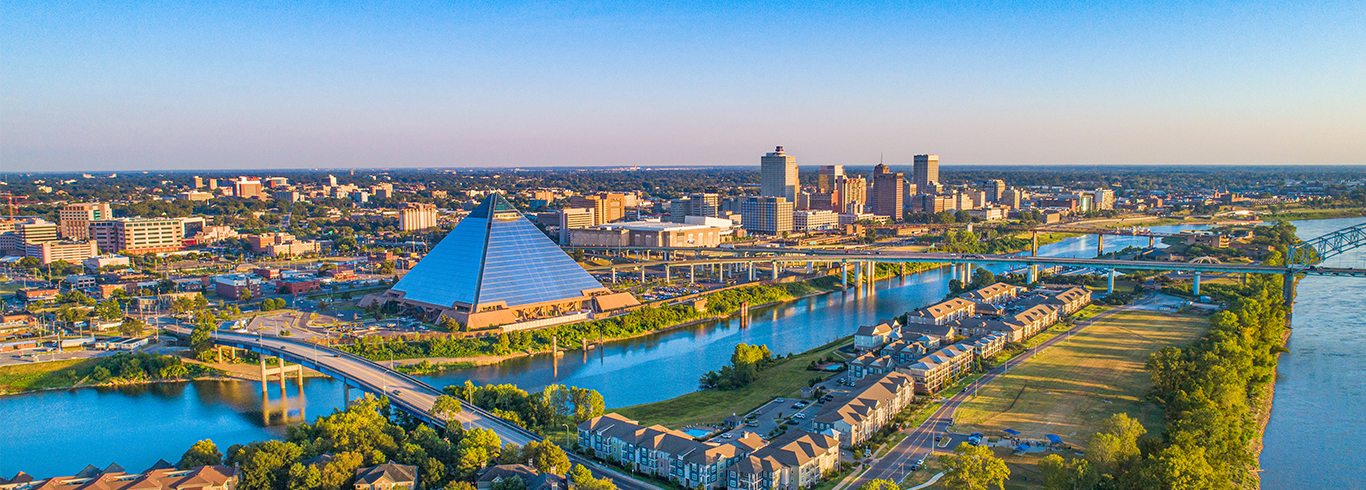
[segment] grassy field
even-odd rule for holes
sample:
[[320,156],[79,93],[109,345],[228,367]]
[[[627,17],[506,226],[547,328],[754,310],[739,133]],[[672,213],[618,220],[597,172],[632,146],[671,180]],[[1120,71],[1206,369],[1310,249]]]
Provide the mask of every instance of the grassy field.
[[733,391],[709,390],[694,392],[664,401],[610,410],[639,421],[645,425],[659,424],[674,428],[690,424],[719,423],[732,414],[745,414],[774,398],[795,396],[814,377],[827,377],[832,373],[822,373],[806,370],[811,361],[824,358],[838,348],[852,343],[852,337],[846,337],[816,349],[796,355],[764,370],[755,382],[742,389]]
[[83,378],[92,370],[97,363],[97,359],[77,359],[15,365],[0,367],[0,390],[11,393],[69,386],[76,380]]
[[1208,326],[1204,317],[1165,314],[1144,310],[1129,310],[1116,313],[1090,326],[1064,343],[1053,347],[998,378],[980,390],[978,398],[961,406],[956,416],[957,429],[964,432],[976,431],[998,436],[1002,429],[1011,428],[1022,432],[1024,438],[1043,439],[1046,434],[1057,434],[1073,445],[1082,446],[1106,418],[1118,411],[1138,418],[1155,435],[1161,424],[1161,409],[1141,399],[1149,386],[1148,374],[1142,368],[1149,354],[1166,345],[1184,345],[1198,338]]

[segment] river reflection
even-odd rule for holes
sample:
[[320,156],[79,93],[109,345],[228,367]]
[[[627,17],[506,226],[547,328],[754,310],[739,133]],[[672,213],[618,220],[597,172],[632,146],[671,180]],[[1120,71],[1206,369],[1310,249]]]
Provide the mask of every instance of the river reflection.
[[[146,468],[161,458],[174,461],[196,440],[211,438],[223,449],[235,444],[283,436],[285,426],[332,412],[343,405],[343,383],[329,379],[306,379],[301,391],[293,381],[286,383],[288,396],[281,400],[279,381],[272,383],[269,397],[262,401],[260,383],[243,381],[205,381],[124,387],[68,390],[0,397],[0,413],[6,423],[0,433],[0,475],[10,476],[21,470],[40,476],[73,474],[89,463],[102,467],[114,461],[134,472]],[[425,378],[434,385],[462,384],[469,378],[481,383],[513,383],[533,392],[552,382],[600,390],[610,408],[663,400],[694,391],[701,374],[726,364],[736,343],[767,344],[774,353],[802,352],[850,334],[859,326],[888,318],[939,300],[947,294],[948,270],[934,270],[878,282],[872,291],[834,293],[752,311],[750,325],[741,329],[738,320],[719,321],[608,344],[605,348],[587,353],[573,351],[555,361],[549,354],[515,359],[498,364],[448,372]],[[1094,257],[1095,237],[1083,236],[1040,247],[1040,255]],[[1146,237],[1107,237],[1105,251],[1147,245]],[[1201,227],[1157,227],[1158,232]]]

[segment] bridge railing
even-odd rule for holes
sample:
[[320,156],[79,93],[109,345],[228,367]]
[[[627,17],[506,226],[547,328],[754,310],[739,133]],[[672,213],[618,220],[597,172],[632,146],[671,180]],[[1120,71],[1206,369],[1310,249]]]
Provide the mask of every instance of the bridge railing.
[[[403,379],[439,396],[444,395],[444,391],[406,373],[391,369],[373,360],[348,352],[328,346],[300,340],[270,335],[260,334],[258,338],[318,349],[323,352],[329,353],[371,366],[393,376]],[[480,415],[534,440],[540,440],[544,438],[534,433],[465,400],[462,406]],[[296,352],[285,352],[300,359],[307,359]],[[375,387],[370,387],[377,391],[382,391]],[[425,412],[427,410],[414,407]],[[265,349],[264,345],[258,346]]]
[[1366,223],[1354,225],[1307,241],[1298,242],[1288,248],[1288,265],[1302,267],[1316,264],[1329,258],[1366,244]]

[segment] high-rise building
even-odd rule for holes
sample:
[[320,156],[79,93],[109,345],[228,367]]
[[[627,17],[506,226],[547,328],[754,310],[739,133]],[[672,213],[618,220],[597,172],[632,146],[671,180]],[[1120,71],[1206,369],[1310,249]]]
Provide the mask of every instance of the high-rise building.
[[193,176],[193,184],[195,189],[203,188],[205,185],[204,180],[199,176]]
[[879,164],[874,168],[873,187],[873,214],[883,216],[889,216],[894,222],[903,220],[904,199],[903,188],[906,182],[903,174],[890,172],[889,168],[884,164]]
[[113,218],[111,209],[108,203],[74,203],[63,206],[59,212],[59,219],[61,236],[68,239],[79,240],[86,240],[89,236],[88,226],[91,221],[109,219]]
[[844,177],[844,170],[842,165],[827,165],[819,167],[818,174],[818,192],[823,193],[831,193],[835,188],[836,183],[839,179]]
[[94,240],[72,240],[60,241],[52,240],[25,244],[23,249],[26,256],[38,259],[40,263],[46,264],[60,260],[73,264],[80,263],[89,258],[98,255],[97,246]]
[[574,196],[569,199],[570,207],[585,208],[594,210],[594,225],[599,225],[623,219],[625,215],[625,207],[626,195],[619,193],[610,193],[605,192],[593,195]]
[[337,186],[338,184],[338,179],[334,176],[329,174],[328,177],[329,186]]
[[998,203],[1009,206],[1013,209],[1017,210],[1021,208],[1021,202],[1027,198],[1027,195],[1024,190],[1011,187],[1003,191]]
[[183,249],[183,242],[185,226],[183,220],[172,218],[118,218],[91,222],[89,227],[91,237],[96,241],[100,251],[106,253],[118,253],[122,252],[141,253],[174,251]]
[[40,243],[58,240],[58,224],[50,222],[40,218],[30,218],[12,225],[17,238],[16,244],[16,249],[22,249],[25,244]]
[[779,197],[785,198],[788,203],[795,203],[799,186],[798,181],[798,171],[794,156],[788,155],[783,151],[783,147],[777,146],[774,152],[768,153],[761,158],[761,187],[760,192],[762,196]]
[[958,209],[975,209],[985,207],[989,202],[988,192],[980,190],[970,189],[963,192],[970,198],[970,207],[961,207]]
[[996,179],[986,181],[984,187],[986,191],[988,202],[994,203],[999,202],[1006,187],[1006,186],[1003,180]]
[[263,187],[260,180],[250,180],[245,177],[241,177],[233,183],[234,189],[234,195],[240,198],[247,199],[255,199],[263,197],[262,192]]
[[814,231],[823,231],[836,229],[839,225],[839,214],[829,210],[808,210],[804,211],[795,211],[793,215],[793,228],[797,231],[809,232]]
[[782,197],[761,196],[748,198],[741,202],[742,225],[744,229],[755,233],[776,235],[793,230],[793,222],[794,204]]
[[572,242],[570,241],[571,230],[580,229],[584,229],[595,226],[594,210],[590,208],[563,208],[558,211],[558,219],[560,238],[560,244],[567,245]]
[[931,182],[939,182],[939,156],[931,154],[914,155],[913,172],[913,182],[922,193],[925,193]]
[[838,208],[837,212],[844,213],[859,214],[863,213],[867,202],[867,191],[868,183],[865,178],[852,176],[844,176],[836,179],[835,190]]
[[406,203],[399,211],[400,230],[405,231],[411,231],[429,229],[437,226],[437,211],[435,205],[426,203]]
[[921,194],[913,197],[910,202],[911,212],[918,213],[932,214],[944,211],[950,211],[954,210],[955,200],[953,196],[936,195],[928,194]]
[[1113,210],[1115,203],[1115,194],[1113,190],[1101,188],[1092,192],[1094,207],[1099,210]]

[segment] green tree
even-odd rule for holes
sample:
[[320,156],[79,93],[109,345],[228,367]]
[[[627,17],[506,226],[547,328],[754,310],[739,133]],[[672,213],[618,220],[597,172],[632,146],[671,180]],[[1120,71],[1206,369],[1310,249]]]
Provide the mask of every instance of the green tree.
[[859,490],[899,490],[898,485],[892,481],[884,479],[875,479],[867,482],[860,487]]
[[460,400],[448,395],[440,395],[435,400],[432,410],[433,415],[448,421],[463,410]]
[[1051,454],[1046,456],[1040,461],[1039,466],[1043,479],[1043,485],[1046,490],[1091,490],[1100,481],[1100,477],[1088,460],[1077,458],[1064,461],[1062,457],[1056,454]]
[[990,448],[962,443],[954,450],[954,454],[939,456],[945,470],[944,484],[950,488],[969,490],[985,490],[991,488],[1003,490],[1005,481],[1010,475],[1010,470],[1002,459],[995,456]]
[[187,469],[202,466],[218,465],[223,463],[223,456],[214,443],[209,438],[195,443],[183,454],[181,459],[176,466],[181,469]]
[[120,334],[129,337],[137,337],[142,335],[148,326],[148,325],[138,318],[128,317],[127,316],[119,327]]
[[531,460],[534,467],[541,472],[563,475],[570,469],[570,462],[565,451],[551,441],[531,441],[526,446],[524,450],[525,457]]
[[571,387],[571,393],[574,409],[574,423],[578,424],[595,417],[603,415],[605,411],[605,404],[603,396],[595,390],[573,387]]
[[1136,420],[1123,413],[1115,413],[1107,420],[1102,431],[1091,436],[1086,455],[1098,471],[1117,477],[1125,473],[1137,462],[1140,455],[1138,440],[1146,433],[1146,429]]
[[490,490],[526,490],[526,483],[518,476],[510,476],[493,483]]
[[579,490],[616,490],[617,487],[607,478],[598,478],[594,477],[589,469],[582,465],[574,465],[567,475],[572,484]]
[[106,301],[100,302],[95,306],[94,313],[95,315],[104,320],[114,320],[125,317],[117,301],[111,300]]
[[186,377],[189,373],[188,369],[182,362],[178,362],[162,367],[159,373],[159,377],[163,379],[178,379]]
[[288,479],[288,471],[302,453],[302,449],[297,445],[289,442],[270,440],[254,442],[246,446],[238,447],[236,451],[230,451],[226,463],[237,466],[239,470],[239,490],[285,490]]

